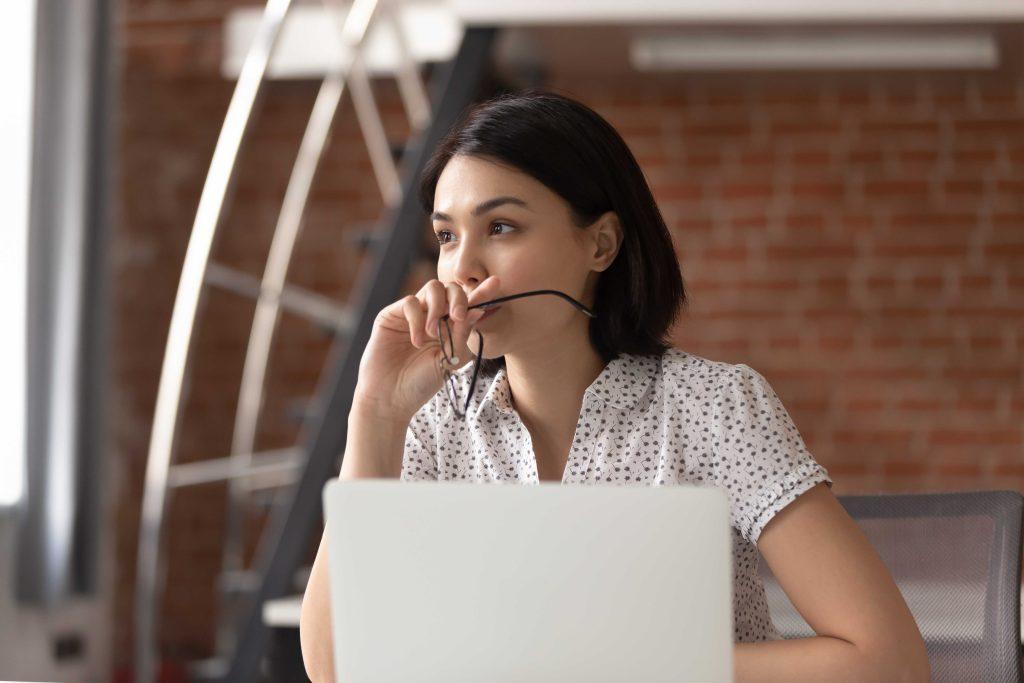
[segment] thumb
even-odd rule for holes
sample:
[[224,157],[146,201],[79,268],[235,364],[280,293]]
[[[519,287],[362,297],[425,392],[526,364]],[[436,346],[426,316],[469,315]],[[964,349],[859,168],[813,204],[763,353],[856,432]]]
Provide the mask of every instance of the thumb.
[[[454,367],[462,367],[480,353],[480,340],[474,343],[475,350],[471,350],[468,345],[475,323],[490,309],[482,308],[468,308],[464,320],[459,320],[449,317],[448,321],[452,335],[451,346],[454,347],[456,357],[452,359]],[[487,278],[471,292],[467,298],[468,306],[473,306],[498,297],[498,289],[500,284],[498,276],[492,275]],[[445,346],[445,351],[450,352],[450,346]]]
[[470,307],[498,297],[499,295],[500,280],[495,274],[487,278],[482,282],[468,295],[467,302]]
[[[448,323],[451,334],[450,344],[447,338],[443,340],[443,352],[451,355],[454,348],[454,354],[449,365],[449,369],[461,368],[474,359],[479,350],[479,342],[474,342],[475,352],[469,347],[468,342],[477,321],[486,313],[486,309],[471,309],[463,320],[448,319]],[[446,338],[448,330],[442,325],[442,333]]]

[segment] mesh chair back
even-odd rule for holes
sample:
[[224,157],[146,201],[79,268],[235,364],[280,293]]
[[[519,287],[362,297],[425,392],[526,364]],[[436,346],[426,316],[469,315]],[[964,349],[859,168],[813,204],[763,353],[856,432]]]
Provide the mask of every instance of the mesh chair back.
[[[1011,491],[982,491],[953,493],[840,496],[839,501],[864,532],[890,570],[920,628],[928,650],[934,682],[1002,681],[1020,683],[1021,675],[1020,579],[1022,495]],[[773,620],[783,638],[813,637],[814,632],[799,615],[762,558],[759,568]]]

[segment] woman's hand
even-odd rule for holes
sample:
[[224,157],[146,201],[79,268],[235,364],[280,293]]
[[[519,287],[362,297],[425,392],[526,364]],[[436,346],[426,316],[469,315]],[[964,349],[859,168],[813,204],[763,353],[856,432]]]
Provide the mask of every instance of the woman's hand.
[[407,296],[383,308],[376,317],[370,339],[362,355],[353,406],[379,417],[407,421],[442,387],[444,376],[442,368],[444,357],[437,334],[437,322],[445,313],[450,315],[449,323],[457,363],[447,367],[451,371],[463,366],[473,358],[467,342],[474,325],[486,311],[482,309],[467,310],[469,306],[497,297],[498,277],[492,276],[482,282],[469,296],[455,283],[445,284],[436,279],[430,280],[414,295]]

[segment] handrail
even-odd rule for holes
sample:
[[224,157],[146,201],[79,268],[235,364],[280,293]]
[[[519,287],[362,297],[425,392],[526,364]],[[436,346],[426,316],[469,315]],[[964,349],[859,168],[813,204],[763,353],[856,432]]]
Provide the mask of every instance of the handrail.
[[[377,0],[357,0],[349,10],[340,29],[341,38],[352,51],[353,59],[346,64],[328,73],[319,88],[288,183],[276,225],[262,279],[244,362],[230,455],[240,468],[249,465],[254,450],[259,415],[263,400],[266,371],[281,308],[280,296],[284,289],[291,260],[301,229],[302,221],[312,184],[321,160],[337,110],[353,68],[358,68],[357,62],[378,5]],[[242,480],[229,483],[225,539],[222,549],[222,570],[237,571],[244,565],[241,512],[249,491]],[[229,652],[234,646],[233,623],[229,619],[221,621],[217,632],[218,652]],[[353,100],[367,97],[368,91],[352,89]],[[398,176],[388,154],[389,172],[386,168],[382,173]],[[385,196],[395,189],[381,187]],[[325,0],[325,5],[332,5],[331,0]]]

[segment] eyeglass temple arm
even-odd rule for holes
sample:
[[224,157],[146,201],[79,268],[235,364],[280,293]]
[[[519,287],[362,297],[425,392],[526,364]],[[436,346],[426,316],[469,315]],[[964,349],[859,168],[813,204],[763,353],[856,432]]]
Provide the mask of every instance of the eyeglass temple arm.
[[[510,295],[470,306],[469,309],[488,307],[501,302],[535,295],[548,294],[554,295],[564,299],[585,314],[592,318],[597,318],[596,314],[584,305],[565,293],[556,290],[544,289]],[[479,330],[476,330],[478,337],[479,345],[473,373],[470,383],[470,389],[466,399],[464,411],[468,411],[469,406],[474,390],[481,359],[483,355],[483,337]],[[440,325],[443,320],[446,326],[449,315],[445,314],[438,321],[438,331],[440,339]],[[455,401],[452,407],[460,419],[466,414],[459,410]],[[451,377],[446,368],[445,373],[450,383]],[[443,344],[441,350],[444,354]]]
[[585,314],[592,318],[597,318],[596,314],[587,307],[570,296],[560,291],[548,289],[537,290],[500,297],[496,299],[469,306],[469,309],[489,307],[498,303],[519,298],[543,294],[549,294],[557,296],[566,300],[579,310]]

